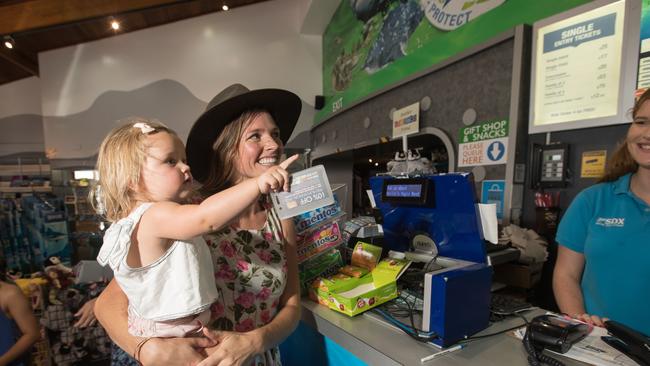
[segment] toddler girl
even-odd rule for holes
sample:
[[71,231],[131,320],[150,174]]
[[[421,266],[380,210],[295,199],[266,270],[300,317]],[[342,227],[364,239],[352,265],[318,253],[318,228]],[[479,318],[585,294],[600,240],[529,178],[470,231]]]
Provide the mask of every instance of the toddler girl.
[[113,223],[107,231],[97,259],[100,264],[113,268],[115,279],[129,299],[128,317],[130,334],[142,337],[181,337],[200,333],[202,326],[210,321],[210,306],[218,296],[214,279],[214,270],[209,249],[200,235],[216,230],[225,225],[264,194],[272,190],[288,190],[288,174],[285,170],[289,164],[297,159],[297,155],[268,170],[258,178],[247,180],[225,191],[212,195],[199,204],[185,204],[193,191],[192,175],[187,164],[184,146],[176,133],[161,124],[151,120],[133,119],[126,125],[114,129],[103,141],[98,156],[99,186],[93,195],[104,216]]

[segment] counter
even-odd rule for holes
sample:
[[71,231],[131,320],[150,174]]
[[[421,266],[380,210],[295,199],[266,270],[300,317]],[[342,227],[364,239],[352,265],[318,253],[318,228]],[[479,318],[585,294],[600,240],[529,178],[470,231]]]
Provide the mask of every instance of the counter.
[[[451,366],[470,365],[491,366],[514,365],[527,365],[526,353],[521,341],[507,333],[468,342],[465,348],[439,357],[421,364],[420,359],[438,351],[436,347],[420,343],[388,325],[375,319],[374,315],[365,313],[352,318],[328,309],[304,298],[302,304],[302,321],[324,336],[330,339],[369,365],[446,365]],[[492,325],[477,335],[494,333],[523,323],[523,319],[512,317]],[[543,312],[542,310],[533,310],[522,314],[529,320]],[[582,363],[568,362],[572,365],[583,365]],[[561,360],[567,362],[566,357]]]

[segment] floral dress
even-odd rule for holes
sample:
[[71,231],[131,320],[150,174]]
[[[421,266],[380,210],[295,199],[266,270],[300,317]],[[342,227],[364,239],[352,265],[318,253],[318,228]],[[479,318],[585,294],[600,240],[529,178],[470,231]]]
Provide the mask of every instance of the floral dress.
[[[237,229],[231,226],[204,236],[212,254],[212,258],[215,269],[215,279],[219,295],[217,300],[212,306],[212,319],[211,328],[229,331],[246,332],[268,324],[275,316],[278,310],[280,298],[284,291],[287,277],[287,265],[285,253],[285,243],[280,221],[272,207],[265,205],[267,216],[265,224],[260,230]],[[255,358],[254,365],[281,365],[279,351],[276,347]]]

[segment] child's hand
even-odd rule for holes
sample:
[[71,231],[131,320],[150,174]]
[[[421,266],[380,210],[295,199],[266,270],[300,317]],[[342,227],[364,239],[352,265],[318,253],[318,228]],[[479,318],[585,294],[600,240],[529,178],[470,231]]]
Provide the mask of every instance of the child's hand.
[[258,188],[262,194],[267,194],[271,192],[276,192],[281,190],[288,191],[289,189],[289,174],[286,170],[289,165],[298,159],[299,155],[295,154],[278,165],[270,168],[257,178]]

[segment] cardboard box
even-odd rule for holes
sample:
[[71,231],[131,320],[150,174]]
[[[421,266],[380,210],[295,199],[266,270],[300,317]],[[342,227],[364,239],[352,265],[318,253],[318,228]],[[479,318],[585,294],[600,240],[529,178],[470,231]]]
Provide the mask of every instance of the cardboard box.
[[[398,297],[396,281],[410,263],[409,261],[387,258],[379,262],[379,263],[370,273],[357,279],[353,277],[341,284],[336,284],[335,288],[329,288],[326,293],[322,287],[318,293],[319,303],[326,303],[331,309],[350,316],[356,315]],[[326,300],[322,297],[327,296]]]
[[494,281],[503,283],[509,286],[518,287],[528,289],[532,288],[540,281],[541,277],[543,263],[536,263],[527,265],[516,263],[506,263],[494,267]]

